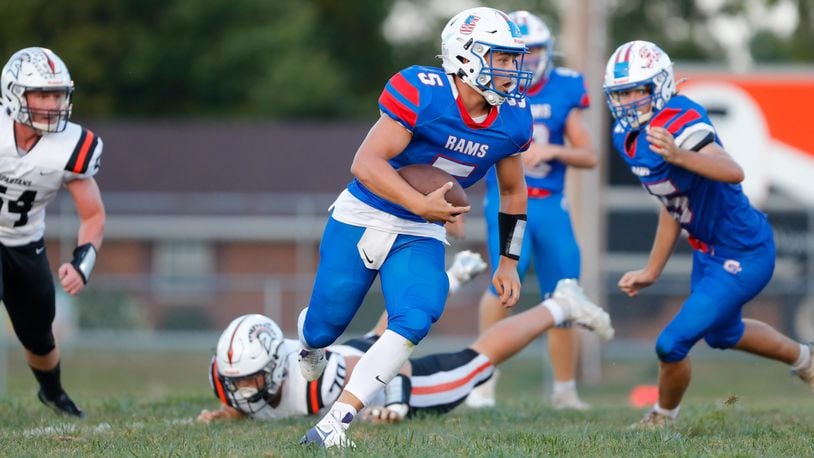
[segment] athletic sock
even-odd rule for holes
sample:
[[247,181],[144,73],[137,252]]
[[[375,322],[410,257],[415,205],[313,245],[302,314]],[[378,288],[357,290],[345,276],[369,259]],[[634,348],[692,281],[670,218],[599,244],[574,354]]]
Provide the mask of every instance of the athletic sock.
[[298,321],[297,325],[298,331],[298,338],[300,343],[304,349],[308,350],[312,350],[316,349],[312,347],[306,342],[304,335],[304,324],[306,316],[308,311],[308,306],[301,311],[298,317]]
[[449,282],[449,290],[448,295],[452,295],[456,293],[460,288],[461,287],[461,283],[453,274],[448,271],[447,274]]
[[43,392],[48,399],[52,400],[59,396],[63,389],[61,385],[60,366],[59,361],[54,368],[48,371],[42,371],[32,367],[31,369]]
[[402,367],[407,361],[415,346],[412,342],[395,332],[388,329],[383,334],[367,351],[360,359],[353,371],[351,377],[346,386],[346,390],[358,398],[364,405],[368,405],[375,395],[397,375]]
[[576,381],[573,379],[566,381],[554,381],[553,389],[553,393],[556,394],[567,392],[576,391]]
[[679,415],[680,405],[672,409],[668,409],[662,408],[657,402],[653,408],[655,412],[664,416],[674,419]]
[[805,344],[800,344],[800,352],[797,360],[792,364],[791,369],[792,371],[796,371],[807,368],[811,363],[811,351],[809,346]]
[[559,303],[552,299],[547,299],[540,304],[549,310],[554,320],[554,325],[560,325],[566,318],[566,313],[562,306]]

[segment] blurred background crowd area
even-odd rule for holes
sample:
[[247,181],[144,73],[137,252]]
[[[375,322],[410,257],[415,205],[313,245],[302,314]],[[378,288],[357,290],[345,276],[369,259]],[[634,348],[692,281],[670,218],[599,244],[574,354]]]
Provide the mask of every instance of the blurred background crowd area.
[[[682,242],[661,281],[636,299],[625,298],[614,286],[622,272],[644,266],[656,225],[657,203],[646,196],[609,146],[610,123],[601,86],[606,59],[619,43],[638,38],[656,42],[676,61],[677,76],[689,78],[682,89],[706,105],[729,151],[746,167],[749,197],[771,216],[780,250],[774,280],[746,312],[800,338],[814,338],[814,298],[809,281],[814,267],[814,138],[810,134],[810,110],[814,105],[814,3],[810,0],[588,0],[560,1],[304,0],[297,2],[266,0],[48,0],[0,0],[3,13],[0,42],[3,57],[32,44],[51,48],[66,61],[76,84],[73,119],[99,134],[106,144],[98,180],[108,212],[106,236],[90,288],[75,298],[59,296],[58,328],[65,345],[151,345],[161,336],[203,335],[208,343],[235,315],[262,311],[278,321],[289,336],[294,337],[297,312],[307,304],[328,206],[351,177],[349,168],[354,152],[378,114],[377,97],[391,74],[411,64],[439,65],[440,30],[451,15],[467,7],[485,5],[508,11],[525,9],[541,16],[556,34],[557,63],[584,72],[593,104],[586,114],[602,160],[599,169],[570,176],[569,194],[583,256],[583,282],[590,296],[611,311],[620,341],[647,342],[647,348],[689,291],[690,251]],[[430,335],[472,337],[477,333],[477,301],[490,280],[484,274],[450,300],[447,312]],[[67,193],[48,209],[46,237],[52,265],[70,258],[78,223]],[[467,219],[467,238],[453,241],[447,259],[461,248],[485,253],[480,184],[467,191],[474,209]],[[365,331],[383,307],[377,284],[350,331]],[[524,307],[540,301],[535,281],[524,289]],[[7,345],[17,345],[6,323]]]

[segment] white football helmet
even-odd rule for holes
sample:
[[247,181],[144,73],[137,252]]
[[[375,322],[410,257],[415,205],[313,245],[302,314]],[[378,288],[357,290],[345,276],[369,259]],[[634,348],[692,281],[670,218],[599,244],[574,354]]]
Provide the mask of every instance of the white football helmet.
[[[482,95],[490,105],[501,105],[507,98],[522,99],[525,90],[530,85],[531,73],[522,69],[523,56],[527,51],[519,29],[506,14],[496,9],[485,7],[466,9],[452,18],[443,29],[441,37],[441,51],[442,67],[446,73],[456,75]],[[493,52],[504,52],[518,55],[514,69],[503,69],[493,67]],[[504,90],[495,87],[492,80],[496,77],[510,78],[513,83]]]
[[[13,119],[42,133],[61,132],[66,128],[72,110],[71,97],[75,87],[65,63],[49,49],[38,47],[28,47],[14,53],[4,67],[0,79],[2,104],[7,114]],[[65,94],[57,110],[33,110],[29,108],[26,93],[35,91],[58,92]]]
[[554,39],[549,29],[541,18],[526,11],[516,11],[509,14],[510,18],[519,28],[529,52],[531,52],[536,48],[540,49],[539,54],[525,56],[523,64],[523,69],[532,72],[532,77],[531,86],[533,86],[542,80],[547,78],[552,68]]
[[[674,94],[676,89],[672,64],[668,55],[655,44],[645,41],[632,41],[619,46],[609,59],[606,68],[604,82],[604,89],[609,107],[612,114],[622,125],[634,129],[639,129],[651,119],[657,112],[661,110]],[[650,90],[650,96],[629,104],[621,104],[615,93],[622,90],[627,90],[644,86]],[[640,113],[639,109],[648,105],[652,107],[648,113]]]
[[262,315],[256,314],[242,315],[232,321],[219,338],[216,351],[216,360],[218,372],[232,405],[246,413],[254,413],[267,406],[272,397],[279,391],[286,375],[286,352],[283,333],[274,321]]

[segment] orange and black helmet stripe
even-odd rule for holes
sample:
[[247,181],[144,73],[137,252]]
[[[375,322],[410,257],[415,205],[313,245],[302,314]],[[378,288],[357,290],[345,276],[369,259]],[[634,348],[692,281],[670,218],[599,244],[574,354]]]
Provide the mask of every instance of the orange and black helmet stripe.
[[222,404],[229,406],[231,405],[225,394],[224,387],[217,369],[217,362],[213,359],[211,366],[211,376],[212,382],[216,397],[220,400]]

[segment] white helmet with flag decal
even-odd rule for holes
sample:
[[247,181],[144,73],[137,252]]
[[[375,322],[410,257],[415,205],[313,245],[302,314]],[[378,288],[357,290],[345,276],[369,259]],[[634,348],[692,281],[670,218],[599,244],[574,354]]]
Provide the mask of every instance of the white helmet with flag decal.
[[227,395],[234,406],[245,412],[255,412],[268,405],[268,401],[279,391],[286,375],[286,352],[283,333],[274,321],[260,314],[251,314],[241,316],[232,321],[219,338],[215,356],[218,375],[222,381]]
[[[442,67],[446,73],[456,75],[482,95],[490,105],[501,105],[506,98],[521,99],[531,80],[531,73],[522,69],[523,57],[527,50],[519,28],[506,14],[496,9],[485,7],[466,9],[459,13],[450,20],[442,31],[441,40],[441,51]],[[517,55],[514,69],[496,68],[493,64],[493,52],[503,52]],[[511,83],[507,88],[497,88],[494,83],[494,77],[510,78]]]
[[[0,80],[3,108],[11,118],[40,132],[62,132],[66,127],[72,111],[71,97],[74,89],[74,85],[67,67],[63,61],[49,49],[38,47],[28,47],[14,53],[2,69]],[[26,94],[30,92],[51,92],[58,93],[62,96],[56,109],[30,109]]]
[[[604,88],[611,113],[623,126],[638,129],[648,122],[657,112],[661,110],[675,93],[676,87],[672,63],[668,55],[656,45],[647,41],[632,41],[619,46],[611,56],[606,67],[604,82]],[[649,90],[650,96],[640,99],[633,103],[621,104],[615,93],[643,86]],[[648,105],[652,107],[647,113],[642,113],[638,110]]]
[[525,56],[524,62],[524,69],[532,72],[532,80],[530,85],[533,86],[547,77],[553,67],[553,56],[554,38],[549,29],[541,18],[527,11],[516,11],[508,14],[514,23],[519,27],[529,53],[532,53],[537,48],[540,50],[538,54]]

